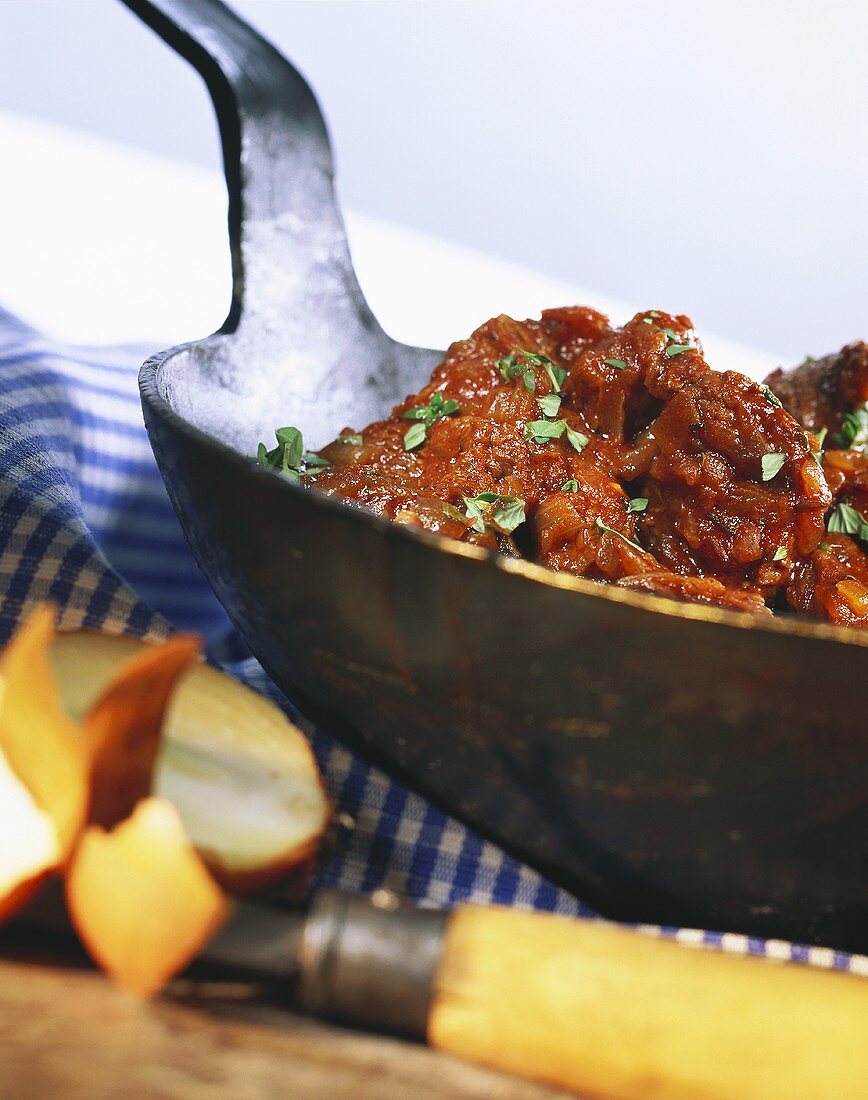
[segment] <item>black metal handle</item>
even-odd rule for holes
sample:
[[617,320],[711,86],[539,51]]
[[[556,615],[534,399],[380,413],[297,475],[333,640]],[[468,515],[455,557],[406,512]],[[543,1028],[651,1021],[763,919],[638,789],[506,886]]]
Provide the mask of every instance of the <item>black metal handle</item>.
[[174,50],[191,63],[205,80],[217,114],[229,200],[229,225],[233,278],[233,302],[222,332],[286,328],[287,313],[306,317],[306,299],[315,294],[314,312],[340,315],[351,302],[354,314],[368,330],[380,330],[364,300],[351,263],[344,227],[334,193],[332,155],[326,126],[313,92],[298,71],[267,41],[218,0],[122,0]]

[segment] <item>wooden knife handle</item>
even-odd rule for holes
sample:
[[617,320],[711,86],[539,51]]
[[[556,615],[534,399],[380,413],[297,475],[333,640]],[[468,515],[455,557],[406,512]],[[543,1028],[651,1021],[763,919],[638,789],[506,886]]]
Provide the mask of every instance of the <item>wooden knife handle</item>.
[[845,1100],[868,1097],[868,980],[856,976],[697,949],[597,922],[509,909],[468,906],[457,909],[449,919],[428,1022],[428,1040],[433,1046],[467,1059],[596,1097],[726,1100]]

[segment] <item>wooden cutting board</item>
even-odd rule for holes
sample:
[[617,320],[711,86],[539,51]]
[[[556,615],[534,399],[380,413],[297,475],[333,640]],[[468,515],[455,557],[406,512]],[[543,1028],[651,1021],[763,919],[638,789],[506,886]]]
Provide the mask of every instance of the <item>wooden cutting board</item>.
[[477,1100],[552,1100],[565,1094],[466,1064],[413,1043],[347,1031],[293,1014],[277,1005],[264,1003],[259,988],[241,983],[198,980],[177,981],[159,1001],[144,1004],[115,988],[80,955],[49,949],[25,932],[4,930],[0,939],[0,1096],[5,1100],[147,1100],[258,1100],[275,1097],[339,1100],[369,1097],[384,1100],[467,1098]]

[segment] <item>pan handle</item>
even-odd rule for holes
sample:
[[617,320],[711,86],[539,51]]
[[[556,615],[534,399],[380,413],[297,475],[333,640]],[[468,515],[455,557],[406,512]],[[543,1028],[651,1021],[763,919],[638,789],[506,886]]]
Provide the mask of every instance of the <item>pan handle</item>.
[[232,303],[221,333],[293,328],[293,317],[309,326],[312,317],[351,323],[387,341],[366,303],[352,267],[346,235],[335,195],[333,161],[327,129],[315,96],[302,76],[275,48],[219,0],[121,0],[203,77],[214,105],[220,131],[229,202],[228,215],[233,281]]

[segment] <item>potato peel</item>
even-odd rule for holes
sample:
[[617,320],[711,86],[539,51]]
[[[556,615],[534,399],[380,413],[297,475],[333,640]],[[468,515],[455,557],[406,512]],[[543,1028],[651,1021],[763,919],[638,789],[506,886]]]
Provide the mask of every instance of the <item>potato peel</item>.
[[0,921],[13,915],[28,902],[38,889],[45,877],[59,865],[62,855],[58,834],[50,815],[38,806],[30,792],[14,772],[5,757],[0,753]]
[[[331,818],[331,807],[309,742],[276,705],[226,674],[197,661],[182,673],[165,715],[153,790],[175,804],[194,844],[219,882],[232,892],[248,892],[290,876],[303,877],[312,864]],[[51,657],[67,710],[84,720],[95,707],[106,682],[113,679],[127,663],[155,647],[137,640],[84,631],[59,635],[53,643]]]
[[176,634],[157,646],[145,645],[118,669],[105,691],[83,718],[84,739],[91,759],[92,777],[92,795],[88,821],[110,829],[128,816],[139,801],[150,794],[165,711],[182,672],[197,658],[200,647],[197,637]]
[[177,810],[165,799],[150,797],[143,799],[128,818],[108,831],[97,825],[87,826],[65,880],[68,909],[80,938],[96,962],[119,984],[138,996],[150,997],[194,958],[227,918],[232,906],[191,845]]
[[49,648],[54,635],[55,614],[52,608],[40,606],[29,617],[6,648],[0,660],[0,671],[4,684],[0,710],[0,750],[11,768],[32,797],[34,804],[51,817],[58,839],[58,865],[67,859],[85,819],[90,795],[87,756],[81,732],[62,707],[58,687],[49,659]]

